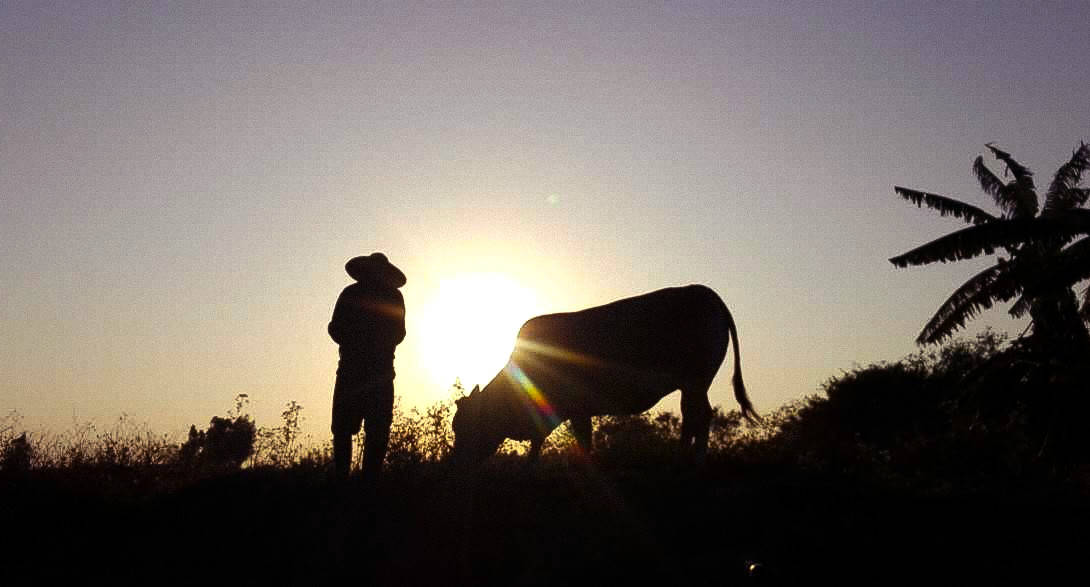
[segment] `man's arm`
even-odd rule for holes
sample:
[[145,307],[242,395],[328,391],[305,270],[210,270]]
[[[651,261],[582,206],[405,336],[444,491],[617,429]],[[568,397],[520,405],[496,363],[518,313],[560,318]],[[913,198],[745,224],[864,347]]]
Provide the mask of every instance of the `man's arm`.
[[396,345],[403,341],[406,335],[405,322],[405,312],[406,314],[403,295],[399,290],[395,290],[397,305],[397,310],[398,314],[396,322],[397,322],[397,329],[394,333],[394,344]]
[[347,287],[339,296],[334,308],[331,320],[328,325],[327,330],[332,339],[339,345],[343,344],[349,340],[353,329],[348,317],[349,311],[347,307],[348,304]]

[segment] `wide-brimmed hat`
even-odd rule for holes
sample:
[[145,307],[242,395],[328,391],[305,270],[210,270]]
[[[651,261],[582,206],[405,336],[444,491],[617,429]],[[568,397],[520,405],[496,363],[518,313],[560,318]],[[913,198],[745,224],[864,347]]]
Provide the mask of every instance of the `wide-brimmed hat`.
[[359,282],[372,281],[378,281],[395,288],[399,288],[406,284],[407,279],[403,272],[391,263],[384,254],[376,252],[366,256],[358,256],[351,259],[345,264],[345,269],[349,276]]

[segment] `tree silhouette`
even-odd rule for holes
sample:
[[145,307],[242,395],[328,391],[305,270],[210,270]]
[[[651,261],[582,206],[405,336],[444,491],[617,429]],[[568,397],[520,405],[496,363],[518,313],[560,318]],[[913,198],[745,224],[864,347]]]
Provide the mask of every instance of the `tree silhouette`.
[[1005,167],[1011,181],[1005,182],[987,167],[982,156],[976,158],[971,168],[983,190],[993,198],[1002,213],[996,216],[956,199],[899,186],[895,187],[896,194],[911,202],[959,218],[973,225],[941,237],[889,260],[897,267],[961,260],[994,253],[1002,248],[1008,255],[997,257],[995,264],[973,276],[955,291],[939,308],[917,337],[917,344],[939,343],[965,325],[968,320],[997,303],[1015,300],[1009,311],[1014,317],[1031,316],[1035,345],[1044,349],[1083,352],[1090,348],[1090,339],[1085,322],[1090,320],[1090,292],[1084,291],[1081,309],[1072,288],[1090,275],[1090,210],[1082,208],[1090,196],[1090,188],[1080,187],[1082,175],[1090,165],[1090,146],[1082,142],[1070,159],[1057,170],[1041,205],[1031,171],[1019,163],[1009,154],[990,144],[986,146]]

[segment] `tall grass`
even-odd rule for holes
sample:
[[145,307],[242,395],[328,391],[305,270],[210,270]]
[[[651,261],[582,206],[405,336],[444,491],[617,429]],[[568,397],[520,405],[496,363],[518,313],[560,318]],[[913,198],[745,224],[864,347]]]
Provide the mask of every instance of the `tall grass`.
[[[0,430],[0,452],[4,455],[0,462],[0,469],[7,470],[23,468],[44,469],[68,469],[97,466],[130,467],[143,467],[168,464],[177,460],[179,444],[167,434],[156,433],[145,423],[137,422],[131,415],[123,414],[108,426],[100,426],[92,422],[73,421],[71,429],[58,433],[48,431],[32,432],[19,428],[22,419],[17,412],[10,412]],[[21,431],[17,436],[15,430]]]

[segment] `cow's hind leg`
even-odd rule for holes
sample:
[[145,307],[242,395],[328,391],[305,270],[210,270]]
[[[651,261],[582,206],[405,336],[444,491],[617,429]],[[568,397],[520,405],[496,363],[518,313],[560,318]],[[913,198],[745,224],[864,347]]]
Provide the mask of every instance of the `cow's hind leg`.
[[681,448],[683,453],[698,463],[702,463],[706,455],[711,421],[713,412],[707,394],[708,386],[702,384],[682,389],[681,409],[682,413]]

